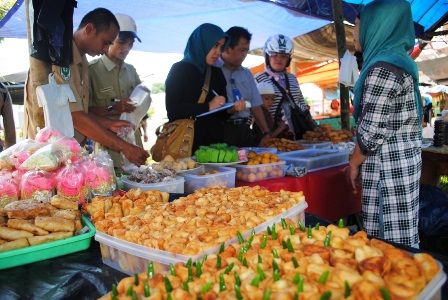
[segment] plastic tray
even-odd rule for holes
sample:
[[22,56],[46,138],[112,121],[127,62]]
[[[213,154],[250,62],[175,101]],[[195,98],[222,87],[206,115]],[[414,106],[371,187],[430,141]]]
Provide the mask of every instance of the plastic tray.
[[[101,232],[97,232],[94,239],[100,243],[102,258],[103,263],[128,275],[132,276],[136,273],[140,273],[146,271],[148,266],[149,261],[153,261],[155,272],[165,272],[169,271],[169,265],[179,262],[186,262],[191,258],[194,262],[211,253],[217,253],[221,245],[218,245],[194,256],[187,256],[147,247],[116,238]],[[305,200],[297,204],[280,214],[254,228],[256,233],[260,232],[275,223],[281,222],[281,218],[289,218],[297,224],[299,220],[305,225],[305,210],[308,205]],[[235,237],[224,243],[227,246],[238,241],[235,232]],[[241,234],[245,237],[251,235],[252,229]]]
[[64,239],[18,249],[8,251],[0,253],[0,269],[4,269],[17,266],[35,262],[52,258],[80,251],[88,249],[90,245],[91,237],[95,235],[96,230],[93,224],[83,215],[81,219],[83,225],[88,227],[89,231],[83,234]]
[[[185,171],[179,175],[183,177],[185,181],[184,189],[185,193],[192,193],[196,190],[202,188],[216,185],[225,186],[230,188],[235,187],[235,172],[236,172],[234,168],[220,166],[206,165],[201,165],[200,168],[189,171]],[[212,172],[217,171],[218,173],[206,175],[198,175],[204,172]]]
[[276,154],[278,153],[278,149],[276,148],[270,148],[252,147],[244,147],[244,148],[247,152],[249,151],[253,151],[257,153],[258,154],[267,152],[271,154]]
[[317,171],[331,167],[347,164],[349,160],[349,153],[348,151],[332,149],[315,149],[313,148],[304,150],[289,152],[283,152],[278,155],[279,159],[286,161],[287,165],[292,164],[298,167],[306,167],[309,172]]
[[273,163],[254,165],[237,165],[233,166],[237,170],[236,179],[249,182],[253,182],[261,180],[276,178],[285,176],[285,172],[284,168],[286,164],[285,160]]
[[143,184],[145,183],[139,183],[129,180],[128,180],[127,176],[123,176],[123,182],[124,190],[127,191],[131,189],[136,189],[140,188],[142,190],[157,190],[170,193],[184,193],[184,178],[180,176],[176,176],[175,180],[167,182],[151,183]]
[[308,149],[313,148],[320,149],[324,148],[325,149],[331,148],[332,144],[332,142],[330,141],[322,141],[304,140],[298,140],[296,141]]
[[438,273],[436,275],[425,287],[420,293],[416,299],[419,300],[438,300],[442,299],[442,294],[441,289],[447,278],[447,276],[443,269],[443,266],[438,260],[437,263],[440,269]]

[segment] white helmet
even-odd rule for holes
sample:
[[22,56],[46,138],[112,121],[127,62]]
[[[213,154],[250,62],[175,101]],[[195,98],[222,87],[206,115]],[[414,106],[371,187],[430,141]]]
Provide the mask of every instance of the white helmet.
[[292,54],[294,48],[292,40],[288,37],[281,34],[270,36],[267,40],[264,47],[264,53],[270,55],[274,53],[281,53]]

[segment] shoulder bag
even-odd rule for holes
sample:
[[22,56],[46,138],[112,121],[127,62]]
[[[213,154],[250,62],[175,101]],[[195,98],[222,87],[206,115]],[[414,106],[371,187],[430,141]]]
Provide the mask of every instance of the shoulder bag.
[[[192,155],[192,150],[194,135],[194,125],[195,119],[190,118],[176,120],[170,123],[166,123],[158,127],[155,132],[157,139],[150,151],[153,160],[160,161],[167,155],[171,155],[175,159],[189,157]],[[202,88],[202,92],[198,101],[198,103],[203,103],[208,93],[211,72],[211,68],[208,66],[206,73],[204,84]]]
[[313,131],[317,126],[316,122],[312,118],[311,113],[307,110],[304,111],[300,106],[298,106],[292,98],[289,92],[289,81],[286,77],[286,83],[287,91],[273,78],[271,78],[272,82],[275,84],[282,94],[282,98],[277,107],[275,113],[274,117],[276,124],[279,120],[281,116],[281,111],[283,103],[286,103],[290,109],[291,117],[290,117],[292,124],[289,124],[290,129],[294,134],[296,140],[302,139],[303,134],[304,134],[308,131]]

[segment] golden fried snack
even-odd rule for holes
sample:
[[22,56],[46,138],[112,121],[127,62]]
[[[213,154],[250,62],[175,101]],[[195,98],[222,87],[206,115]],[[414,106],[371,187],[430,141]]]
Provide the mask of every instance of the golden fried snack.
[[48,216],[51,214],[50,210],[54,208],[48,203],[43,202],[33,199],[28,200],[23,200],[15,201],[10,203],[4,207],[4,211],[6,212],[9,219],[33,219],[37,216]]
[[6,226],[7,222],[7,220],[6,216],[1,216],[0,214],[0,226]]
[[18,239],[1,244],[0,245],[0,252],[3,252],[16,249],[23,248],[29,246],[29,244],[27,238],[23,237]]
[[65,209],[78,210],[78,203],[65,198],[60,196],[61,195],[54,195],[50,200],[50,204],[60,209]]
[[49,234],[49,232],[39,227],[34,224],[34,220],[11,219],[10,219],[9,219],[7,224],[9,228],[10,228],[27,231],[35,235],[45,235]]
[[32,233],[28,231],[15,229],[7,227],[0,227],[0,238],[10,241],[22,238],[26,238],[32,236],[34,235]]
[[416,253],[418,254],[414,254],[413,258],[417,263],[423,271],[424,274],[426,279],[426,282],[428,282],[439,272],[440,268],[436,261],[435,261],[433,257],[425,253]]
[[61,231],[70,232],[68,231],[74,232],[75,228],[75,222],[72,220],[62,219],[64,218],[40,216],[35,218],[35,225],[49,231],[53,232],[57,231],[57,232]]
[[56,232],[43,236],[38,236],[28,237],[28,241],[31,246],[45,243],[57,240],[68,238],[73,236],[73,232]]
[[0,238],[0,245],[8,242],[8,241]]
[[80,210],[62,209],[58,210],[52,211],[51,216],[65,219],[72,220],[79,219],[81,216],[81,214]]
[[382,277],[389,273],[391,269],[391,262],[386,257],[380,256],[375,256],[373,257],[369,257],[359,262],[359,269],[361,273],[363,273],[368,270]]

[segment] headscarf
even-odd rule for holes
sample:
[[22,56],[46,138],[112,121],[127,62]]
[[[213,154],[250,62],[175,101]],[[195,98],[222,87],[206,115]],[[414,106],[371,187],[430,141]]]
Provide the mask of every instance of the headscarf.
[[376,63],[380,61],[389,63],[403,69],[413,77],[414,87],[414,93],[419,120],[422,115],[422,102],[419,87],[419,78],[417,65],[408,54],[407,51],[413,49],[415,40],[415,35],[410,4],[404,0],[377,0],[369,3],[361,12],[359,32],[359,42],[362,48],[364,61],[359,78],[354,88],[354,111],[353,115],[356,121],[359,116],[365,78],[371,67]]
[[184,51],[184,58],[181,60],[192,64],[195,66],[203,73],[204,73],[207,67],[206,61],[206,57],[210,51],[216,44],[221,38],[225,38],[225,42],[222,50],[223,52],[230,42],[230,37],[219,27],[213,24],[208,23],[204,23],[195,29],[190,36],[187,43],[186,47]]

